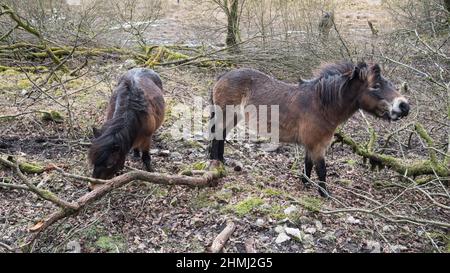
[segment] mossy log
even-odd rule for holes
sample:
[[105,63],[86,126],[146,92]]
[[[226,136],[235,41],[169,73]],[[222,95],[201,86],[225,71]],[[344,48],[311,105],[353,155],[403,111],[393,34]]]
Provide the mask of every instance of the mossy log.
[[[430,159],[422,160],[418,160],[409,164],[403,160],[387,155],[377,153],[357,143],[350,137],[346,135],[343,132],[339,131],[335,133],[336,141],[347,145],[351,147],[354,153],[361,156],[365,159],[369,159],[370,164],[380,167],[386,166],[402,175],[405,175],[410,177],[414,177],[422,175],[437,175],[443,177],[450,177],[450,172],[447,166],[442,162],[438,161],[433,153],[430,154]],[[417,128],[422,129],[426,132],[420,124]]]
[[64,120],[63,116],[58,112],[53,110],[49,111],[40,111],[42,115],[41,117],[43,121],[51,121],[57,123],[62,123]]
[[[19,162],[19,168],[22,172],[30,174],[40,174],[46,171],[46,167],[43,166],[37,163],[25,162]],[[13,163],[16,163],[10,155],[8,158],[7,156],[7,160]],[[10,167],[10,166],[3,164],[4,165],[8,167]]]
[[172,46],[153,46],[145,48],[143,52],[135,51],[127,49],[115,48],[99,48],[79,47],[74,50],[68,46],[57,46],[47,47],[39,44],[25,43],[22,42],[10,45],[0,45],[0,55],[11,56],[11,53],[20,53],[24,58],[33,60],[38,59],[44,59],[48,58],[52,59],[55,57],[59,59],[65,58],[71,54],[76,57],[78,56],[89,57],[99,57],[107,55],[122,57],[132,58],[142,65],[152,68],[156,66],[169,66],[173,65],[194,64],[203,67],[222,67],[231,65],[230,61],[216,60],[206,57],[210,54],[199,54],[195,56],[190,56],[180,52],[170,49]]

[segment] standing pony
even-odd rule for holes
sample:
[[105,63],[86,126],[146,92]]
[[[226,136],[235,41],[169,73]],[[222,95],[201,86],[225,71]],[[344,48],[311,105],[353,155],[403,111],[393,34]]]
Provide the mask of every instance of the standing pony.
[[165,104],[163,96],[163,89],[160,77],[153,70],[141,68],[136,68],[129,71],[121,77],[110,101],[107,112],[106,121],[100,130],[94,129],[94,134],[95,138],[89,151],[89,157],[90,163],[94,165],[93,177],[101,179],[109,179],[113,177],[115,173],[123,168],[126,156],[132,148],[134,151],[134,155],[139,157],[141,151],[144,166],[147,171],[151,171],[150,157],[149,150],[151,143],[151,138],[154,133],[160,126],[164,119],[164,112]]
[[[397,120],[407,115],[409,111],[409,105],[406,99],[399,93],[391,82],[382,76],[379,65],[362,63],[355,65],[351,61],[326,65],[316,74],[314,79],[306,81],[301,80],[299,84],[288,84],[277,80],[259,71],[245,68],[231,71],[221,76],[214,86],[212,92],[212,101],[214,105],[222,110],[222,116],[226,118],[226,106],[271,105],[279,105],[279,138],[281,142],[302,144],[305,148],[305,171],[302,180],[306,185],[314,165],[319,179],[319,191],[322,196],[327,196],[325,154],[337,127],[349,118],[360,108],[380,118],[387,120]],[[211,131],[215,134],[215,128],[224,128],[211,140],[210,151],[210,158],[224,161],[224,142],[228,132],[242,119],[242,114],[235,114],[233,120],[217,119],[212,112],[211,117],[213,124]]]

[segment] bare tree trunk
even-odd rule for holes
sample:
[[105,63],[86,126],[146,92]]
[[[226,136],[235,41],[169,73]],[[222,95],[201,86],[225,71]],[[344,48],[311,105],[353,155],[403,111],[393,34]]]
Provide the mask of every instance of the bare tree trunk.
[[227,10],[227,30],[226,45],[229,47],[236,46],[238,42],[239,44],[240,39],[239,18],[239,0],[230,0],[230,4],[229,6],[226,0],[225,2]]

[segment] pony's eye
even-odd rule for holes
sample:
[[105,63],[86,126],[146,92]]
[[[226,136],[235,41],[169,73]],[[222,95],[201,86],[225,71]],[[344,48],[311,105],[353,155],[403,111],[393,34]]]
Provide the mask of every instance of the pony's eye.
[[376,89],[378,89],[382,86],[378,83],[376,83],[373,88]]

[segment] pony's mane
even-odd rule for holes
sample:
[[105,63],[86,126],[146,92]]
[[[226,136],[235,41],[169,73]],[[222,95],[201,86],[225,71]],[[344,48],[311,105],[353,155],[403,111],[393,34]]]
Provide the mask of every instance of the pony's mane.
[[[355,66],[352,62],[346,61],[337,63],[324,65],[318,70],[314,74],[315,77],[309,81],[301,82],[311,90],[318,93],[320,101],[324,106],[328,106],[331,104],[338,104],[341,102],[342,94],[352,76]],[[367,78],[367,64],[362,62],[357,64],[360,78]]]
[[102,128],[102,132],[101,136],[95,139],[90,150],[89,157],[92,164],[101,164],[106,160],[107,160],[113,149],[118,149],[120,153],[127,153],[131,147],[135,139],[141,122],[140,121],[141,117],[146,116],[148,104],[144,97],[143,91],[138,88],[134,79],[133,75],[126,75],[119,80],[118,88],[116,88],[115,111],[113,117],[104,124]]

